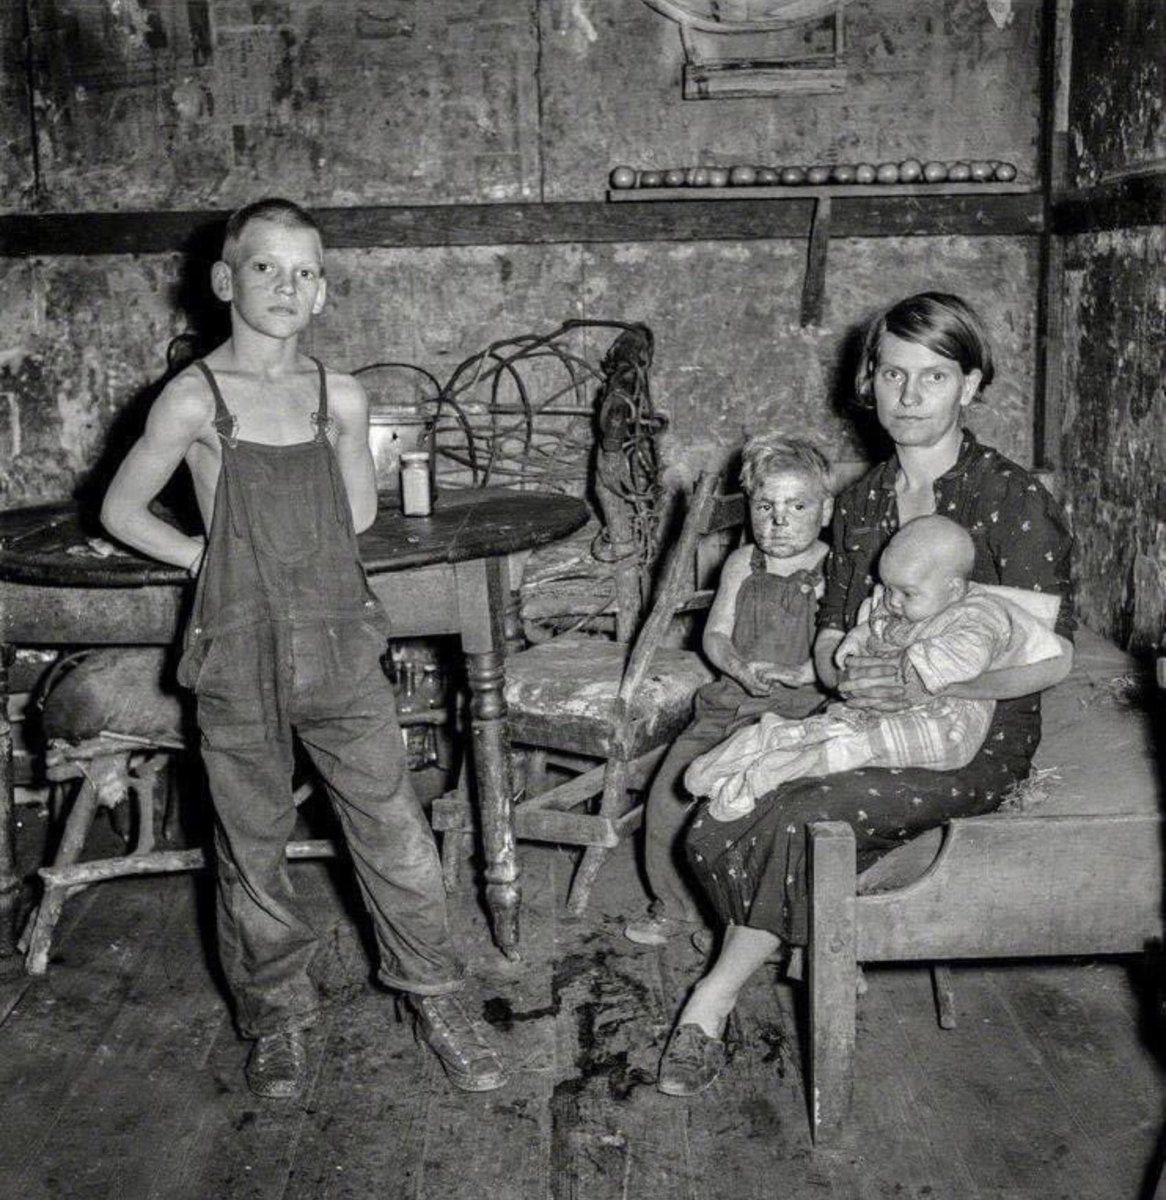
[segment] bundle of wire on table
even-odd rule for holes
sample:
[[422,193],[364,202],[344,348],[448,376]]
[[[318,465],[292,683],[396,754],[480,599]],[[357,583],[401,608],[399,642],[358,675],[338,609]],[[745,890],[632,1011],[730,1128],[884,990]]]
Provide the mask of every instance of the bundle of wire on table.
[[[523,589],[574,595],[556,615],[554,598],[542,606],[527,636],[604,624],[615,595],[612,565],[632,553],[646,583],[657,555],[662,494],[655,439],[666,419],[654,409],[648,380],[654,342],[647,326],[617,321],[572,319],[546,333],[526,333],[497,340],[459,363],[444,383],[424,367],[402,362],[374,363],[355,372],[359,375],[391,369],[413,372],[412,400],[416,413],[417,440],[411,448],[428,449],[436,491],[497,486],[564,493],[586,498],[602,520],[598,532],[592,527],[584,555],[569,546],[535,560]],[[631,546],[626,536],[614,545],[605,502],[615,499],[630,514]],[[609,331],[616,336],[602,358],[592,347],[596,331]],[[596,453],[600,442],[608,453]]]

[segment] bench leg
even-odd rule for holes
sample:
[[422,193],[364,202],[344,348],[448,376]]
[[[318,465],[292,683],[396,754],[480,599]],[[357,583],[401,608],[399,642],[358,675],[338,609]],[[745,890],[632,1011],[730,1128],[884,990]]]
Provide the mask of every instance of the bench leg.
[[808,958],[809,992],[809,1103],[812,1135],[815,1145],[825,1145],[838,1135],[848,1111],[853,1087],[857,973],[856,950],[856,848],[853,830],[842,822],[821,822],[809,826],[810,897]]

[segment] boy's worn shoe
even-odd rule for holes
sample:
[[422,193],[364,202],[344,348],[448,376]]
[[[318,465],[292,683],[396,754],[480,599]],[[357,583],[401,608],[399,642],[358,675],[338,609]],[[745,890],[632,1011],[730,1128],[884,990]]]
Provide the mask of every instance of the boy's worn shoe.
[[665,945],[673,938],[689,934],[702,927],[698,921],[681,920],[662,914],[649,914],[646,918],[627,924],[623,931],[625,937],[636,944],[645,945]]
[[674,1029],[660,1062],[658,1073],[657,1089],[664,1094],[681,1097],[693,1096],[708,1088],[718,1076],[726,1060],[726,1047],[724,1041],[710,1037],[696,1024],[681,1024]]
[[250,1091],[256,1095],[271,1099],[292,1099],[303,1091],[307,1076],[305,1043],[303,1029],[287,1029],[259,1037],[254,1043],[247,1062],[245,1073]]
[[486,1040],[484,1024],[470,1017],[457,994],[447,993],[433,996],[412,995],[410,999],[416,1018],[415,1028],[418,1039],[428,1045],[438,1057],[450,1081],[459,1089],[473,1092],[494,1090],[507,1084],[508,1076],[499,1054]]

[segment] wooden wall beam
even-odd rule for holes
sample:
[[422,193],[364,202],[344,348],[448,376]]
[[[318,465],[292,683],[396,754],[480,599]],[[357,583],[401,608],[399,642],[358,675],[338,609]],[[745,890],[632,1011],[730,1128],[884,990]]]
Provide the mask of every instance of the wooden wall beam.
[[1056,194],[1052,198],[1050,219],[1053,233],[1063,236],[1166,223],[1166,172],[1159,168],[1154,171],[1109,181],[1094,187]]
[[[666,201],[631,204],[584,202],[426,206],[367,206],[315,209],[330,248],[397,248],[446,246],[809,238],[816,200],[814,196],[769,200],[743,199]],[[0,257],[163,253],[184,251],[221,230],[224,211],[160,211],[0,215]],[[1036,235],[1043,227],[1042,201],[1038,192],[993,195],[881,196],[838,196],[832,201],[831,237],[971,235]]]

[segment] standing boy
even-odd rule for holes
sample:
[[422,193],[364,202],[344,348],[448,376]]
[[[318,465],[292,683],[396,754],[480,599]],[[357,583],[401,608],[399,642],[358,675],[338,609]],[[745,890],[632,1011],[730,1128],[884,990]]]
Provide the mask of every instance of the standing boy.
[[[382,982],[409,995],[421,1038],[436,1052],[453,1084],[465,1090],[491,1090],[506,1082],[502,1061],[459,1002],[463,971],[451,944],[442,879],[433,837],[408,779],[392,690],[380,664],[389,628],[386,615],[368,586],[357,552],[356,533],[373,523],[377,504],[366,395],[353,377],[332,372],[298,350],[299,337],[326,302],[322,239],[313,217],[291,201],[271,197],[246,206],[229,217],[222,254],[210,273],[215,296],[230,305],[231,337],[168,384],[109,488],[101,516],[110,533],[153,558],[187,568],[198,579],[178,680],[196,692],[202,749],[216,815],[219,951],[242,1035],[255,1040],[247,1065],[248,1085],[259,1096],[287,1099],[300,1093],[306,1077],[304,1034],[320,1005],[307,971],[318,941],[288,878],[285,847],[296,817],[292,798],[293,730],[313,761],[338,817],[375,930]],[[148,505],[183,461],[190,470],[207,537],[191,538],[153,515]]]

